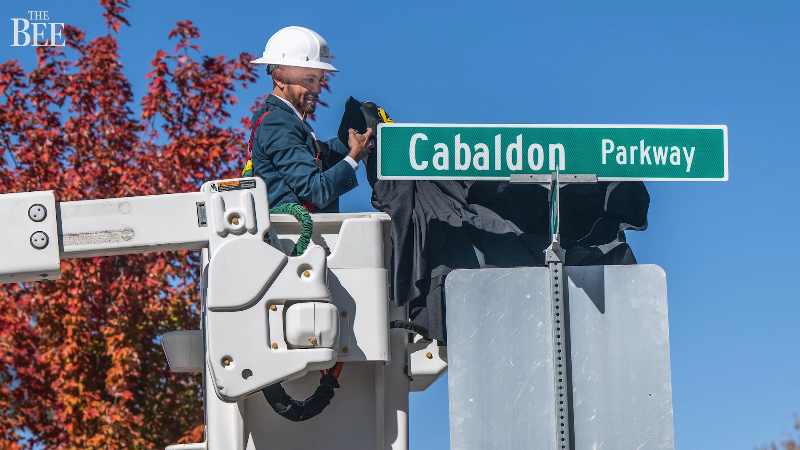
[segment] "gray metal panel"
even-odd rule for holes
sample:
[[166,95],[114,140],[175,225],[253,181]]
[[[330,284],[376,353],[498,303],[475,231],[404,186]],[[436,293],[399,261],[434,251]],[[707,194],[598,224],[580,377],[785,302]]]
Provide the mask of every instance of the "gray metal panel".
[[503,450],[554,449],[556,444],[553,368],[551,308],[549,296],[549,271],[545,268],[458,270],[449,275],[446,282],[448,335],[448,375],[450,406],[451,449],[492,449]]
[[575,449],[674,449],[666,280],[665,272],[659,267],[652,265],[622,266],[565,267],[569,279],[568,298],[571,322],[570,327],[572,364]]
[[[521,268],[515,269],[456,270],[448,276],[446,285],[448,340],[451,449],[555,449],[556,424],[554,412],[552,318],[549,294],[549,273],[547,268]],[[664,271],[657,265],[567,267],[573,405],[573,450],[603,449],[674,450],[666,281]]]

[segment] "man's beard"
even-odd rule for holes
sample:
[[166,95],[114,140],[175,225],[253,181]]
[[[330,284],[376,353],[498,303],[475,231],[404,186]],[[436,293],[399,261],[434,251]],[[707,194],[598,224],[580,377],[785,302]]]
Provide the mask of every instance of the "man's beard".
[[293,104],[298,110],[302,114],[313,114],[316,108],[318,95],[308,93],[299,98],[295,94],[292,90],[288,90]]
[[314,114],[317,104],[317,100],[318,96],[313,94],[308,94],[303,97],[303,102],[301,103],[303,108],[302,112],[306,114]]

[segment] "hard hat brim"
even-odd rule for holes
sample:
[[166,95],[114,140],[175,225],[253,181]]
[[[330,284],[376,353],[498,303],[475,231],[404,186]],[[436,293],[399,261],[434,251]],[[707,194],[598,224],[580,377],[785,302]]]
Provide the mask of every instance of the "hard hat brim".
[[289,63],[284,59],[269,58],[265,57],[260,57],[260,58],[250,61],[251,64],[257,64],[266,65],[271,64],[318,69],[322,69],[329,72],[339,72],[336,68],[329,63],[318,61],[293,61]]

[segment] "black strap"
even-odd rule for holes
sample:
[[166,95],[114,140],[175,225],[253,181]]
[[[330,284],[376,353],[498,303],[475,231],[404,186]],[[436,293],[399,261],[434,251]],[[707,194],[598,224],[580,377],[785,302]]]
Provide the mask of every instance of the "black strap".
[[340,387],[337,378],[332,374],[323,374],[320,380],[320,385],[312,395],[303,401],[295,400],[287,394],[281,383],[276,383],[261,390],[266,399],[276,413],[291,421],[298,422],[310,419],[321,413],[330,403],[335,394],[334,389]]
[[390,328],[395,329],[404,329],[412,331],[425,337],[427,336],[428,330],[424,327],[414,323],[406,321],[400,320],[394,320],[390,322]]

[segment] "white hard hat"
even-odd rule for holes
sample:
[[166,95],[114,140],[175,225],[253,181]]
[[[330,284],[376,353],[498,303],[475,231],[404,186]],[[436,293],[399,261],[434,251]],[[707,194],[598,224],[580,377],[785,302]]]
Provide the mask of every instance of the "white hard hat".
[[292,26],[281,29],[272,36],[267,43],[262,57],[252,61],[253,64],[282,65],[320,69],[332,72],[339,72],[336,68],[330,64],[328,43],[318,34],[312,30],[296,26]]

